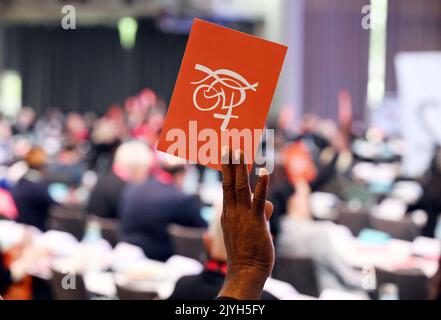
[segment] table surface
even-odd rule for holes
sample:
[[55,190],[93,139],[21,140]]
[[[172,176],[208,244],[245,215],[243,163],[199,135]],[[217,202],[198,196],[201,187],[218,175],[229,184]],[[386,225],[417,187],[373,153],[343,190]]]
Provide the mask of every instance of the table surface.
[[427,257],[419,256],[415,256],[412,251],[413,243],[408,241],[392,239],[382,244],[376,245],[372,245],[366,244],[357,239],[354,239],[338,246],[338,252],[345,262],[357,268],[363,269],[370,266],[379,267],[390,271],[394,271],[400,269],[419,269],[428,277],[434,276],[438,268],[438,262],[439,256],[433,256]]

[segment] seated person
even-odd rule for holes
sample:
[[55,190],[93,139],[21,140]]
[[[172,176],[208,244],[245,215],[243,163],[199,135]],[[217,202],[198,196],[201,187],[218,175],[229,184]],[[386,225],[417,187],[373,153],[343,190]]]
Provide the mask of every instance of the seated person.
[[362,274],[344,263],[338,255],[332,245],[331,236],[333,225],[329,222],[314,221],[309,210],[309,196],[310,192],[309,185],[305,182],[298,182],[296,185],[296,191],[289,201],[287,214],[281,218],[280,225],[280,232],[277,239],[277,249],[279,254],[283,256],[304,256],[311,257],[316,264],[319,292],[327,288],[341,290],[362,290]]
[[[223,285],[227,271],[227,255],[223,238],[220,218],[222,210],[222,203],[216,207],[216,211],[210,223],[209,228],[204,237],[204,243],[208,257],[204,264],[204,270],[199,275],[185,276],[177,281],[173,294],[168,298],[171,300],[206,300],[215,298]],[[262,299],[267,300],[273,300],[277,298],[265,290],[262,294]]]
[[47,156],[43,148],[35,147],[26,155],[25,160],[29,170],[26,173],[22,178],[18,180],[17,184],[13,186],[11,192],[18,211],[17,222],[37,227],[40,230],[45,231],[46,227],[46,223],[49,213],[49,209],[55,202],[48,193],[48,189],[44,179],[44,173],[47,160]]
[[159,179],[152,177],[142,184],[127,187],[122,197],[120,212],[122,235],[124,241],[141,247],[148,258],[161,261],[166,261],[173,253],[171,241],[168,234],[167,228],[172,224],[177,224],[190,227],[206,227],[206,223],[200,214],[200,201],[196,197],[185,194],[181,189],[186,170],[184,165],[180,164],[174,165],[164,165],[164,171],[169,178],[165,179],[164,175]]
[[440,198],[441,191],[441,147],[438,146],[430,166],[422,180],[423,194],[417,203],[410,205],[407,210],[410,211],[421,209],[427,212],[428,216],[427,222],[422,231],[424,236],[429,237],[434,237],[438,219],[438,217],[441,211],[441,196]]
[[[274,211],[271,218],[271,230],[276,239],[280,228],[280,219],[287,211],[287,206],[288,200],[294,192],[295,177],[300,176],[308,181],[313,191],[320,191],[333,193],[340,197],[344,197],[351,186],[346,176],[347,172],[351,168],[353,160],[352,154],[347,144],[344,134],[331,123],[322,123],[323,131],[329,132],[323,135],[309,134],[299,136],[296,142],[288,145],[283,148],[281,152],[285,173],[277,183],[271,189],[269,197],[274,206]],[[326,140],[321,136],[329,136]]]
[[49,167],[48,165],[47,180],[52,183],[53,182],[63,183],[69,185],[78,186],[81,182],[83,174],[86,169],[86,165],[82,158],[82,156],[78,149],[74,144],[70,143],[66,143],[66,145],[59,151],[54,159],[53,163]]
[[153,154],[146,144],[139,141],[128,141],[119,146],[115,154],[112,169],[108,172],[100,176],[90,195],[89,202],[87,207],[88,213],[104,218],[118,218],[118,210],[123,190],[127,183],[139,183],[145,180],[153,162]]

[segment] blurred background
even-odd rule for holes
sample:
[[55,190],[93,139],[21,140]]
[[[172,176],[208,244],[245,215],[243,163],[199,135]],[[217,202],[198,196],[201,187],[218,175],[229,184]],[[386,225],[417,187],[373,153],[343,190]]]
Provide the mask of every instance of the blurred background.
[[219,223],[222,198],[220,175],[215,171],[189,164],[155,151],[192,23],[195,17],[284,44],[289,48],[266,125],[275,132],[270,197],[275,209],[270,223],[277,255],[274,273],[265,286],[264,299],[433,299],[441,297],[440,245],[441,235],[441,132],[438,123],[441,118],[441,0],[123,0],[0,0],[0,294],[6,299],[213,299],[222,285],[226,268],[226,255]]

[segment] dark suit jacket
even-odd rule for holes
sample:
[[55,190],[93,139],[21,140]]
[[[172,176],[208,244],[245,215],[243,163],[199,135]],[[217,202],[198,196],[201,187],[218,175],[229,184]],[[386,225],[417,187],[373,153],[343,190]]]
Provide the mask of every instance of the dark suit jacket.
[[34,182],[25,178],[21,178],[18,182],[12,189],[11,193],[18,210],[19,215],[17,219],[17,222],[37,227],[44,232],[46,228],[46,223],[49,213],[49,207],[55,203],[49,194],[46,185],[41,182]]
[[143,249],[147,257],[156,260],[165,261],[173,254],[172,247],[167,231],[167,227],[173,223],[191,227],[206,227],[206,223],[200,215],[200,204],[197,198],[192,196],[188,196],[171,184],[165,184],[151,178],[150,180],[140,185],[127,187],[123,195],[121,205],[120,216],[122,227],[122,232],[124,240],[140,247]]
[[88,212],[97,216],[105,218],[118,218],[118,210],[121,197],[123,191],[126,183],[112,172],[108,173],[99,177],[97,182],[90,196],[89,202],[87,208]]

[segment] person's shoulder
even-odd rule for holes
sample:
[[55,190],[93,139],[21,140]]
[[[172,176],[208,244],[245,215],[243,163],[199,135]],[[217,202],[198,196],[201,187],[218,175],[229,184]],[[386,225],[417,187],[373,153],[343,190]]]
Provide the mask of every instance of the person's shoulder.
[[192,275],[184,276],[179,279],[176,284],[176,286],[182,286],[193,285],[200,282],[201,276],[200,278],[200,274],[196,274],[198,275]]
[[121,192],[121,200],[124,205],[125,206],[131,204],[133,205],[135,199],[141,199],[143,194],[146,194],[143,190],[140,185],[137,185],[128,183],[123,186]]
[[155,179],[152,179],[147,182],[147,187],[152,189],[163,194],[166,194],[169,199],[175,202],[176,202],[180,203],[185,202],[192,198],[193,197],[189,195],[184,192],[175,185],[176,184],[170,183],[165,183]]
[[162,182],[154,177],[151,177],[142,183],[138,185],[140,189],[150,188],[158,190],[171,189],[173,189],[173,185],[172,185],[165,183]]
[[201,202],[199,198],[197,196],[193,195],[186,194],[182,192],[180,192],[174,195],[175,202],[180,208],[184,209],[184,208],[188,210],[188,212],[195,213],[199,213],[199,211],[201,207]]
[[145,188],[142,184],[133,184],[129,183],[128,185],[127,183],[123,189],[123,192],[124,196],[128,197],[135,196],[139,193],[142,193]]
[[41,183],[35,182],[29,179],[25,178],[21,178],[12,188],[13,191],[25,191],[30,193],[37,192],[41,190],[45,189],[46,186]]
[[188,276],[184,276],[182,277],[176,282],[174,290],[170,297],[167,299],[172,300],[179,300],[188,299],[189,295],[191,295],[198,286],[200,282],[200,276],[198,275],[192,275]]
[[36,185],[37,183],[25,177],[20,178],[17,182],[16,185],[16,186],[25,185]]

